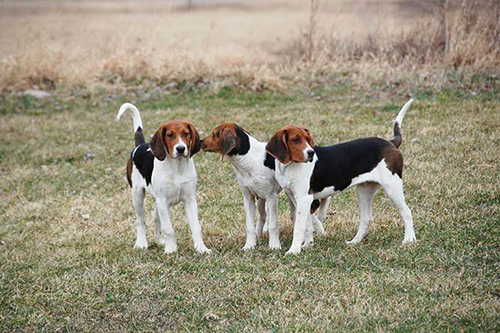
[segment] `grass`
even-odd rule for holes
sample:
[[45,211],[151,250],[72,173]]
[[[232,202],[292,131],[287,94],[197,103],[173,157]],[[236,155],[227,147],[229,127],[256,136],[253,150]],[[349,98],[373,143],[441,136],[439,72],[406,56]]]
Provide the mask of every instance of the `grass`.
[[146,251],[134,250],[135,220],[128,186],[125,179],[125,163],[133,145],[132,122],[127,116],[120,124],[112,121],[121,102],[134,102],[141,110],[147,136],[152,134],[161,122],[176,118],[190,119],[204,135],[222,121],[236,121],[262,141],[287,122],[307,125],[318,143],[324,145],[365,136],[391,137],[391,121],[406,98],[372,99],[355,90],[319,91],[315,94],[241,93],[230,88],[215,92],[149,95],[141,100],[135,94],[81,96],[57,94],[45,101],[11,95],[1,99],[0,146],[0,331],[80,330],[85,331],[338,331],[498,331],[500,327],[499,239],[500,207],[500,150],[500,105],[497,93],[473,95],[451,92],[421,95],[404,120],[402,150],[405,157],[405,193],[415,221],[418,244],[402,247],[403,229],[395,208],[383,194],[376,195],[374,206],[375,222],[363,244],[348,247],[343,243],[356,233],[358,217],[355,190],[334,197],[325,226],[328,235],[316,238],[314,247],[295,257],[283,256],[291,243],[292,231],[283,194],[280,198],[280,233],[283,251],[268,251],[265,237],[253,252],[241,252],[245,237],[243,201],[229,163],[212,154],[200,153],[194,157],[199,179],[197,195],[205,242],[215,252],[207,257],[195,254],[182,206],[173,209],[173,222],[178,236],[179,252],[168,256],[153,242],[151,218],[147,220],[150,248]]

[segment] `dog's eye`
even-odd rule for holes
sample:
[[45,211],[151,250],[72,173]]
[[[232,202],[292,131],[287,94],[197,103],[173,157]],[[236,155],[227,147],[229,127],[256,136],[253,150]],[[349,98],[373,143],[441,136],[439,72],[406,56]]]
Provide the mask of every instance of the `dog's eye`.
[[186,137],[184,138],[188,137],[189,133],[188,132],[184,132],[183,135],[183,137]]
[[217,137],[220,137],[222,131],[220,129],[216,134]]
[[173,139],[174,138],[174,134],[173,133],[169,133],[168,135],[167,133],[168,138]]
[[295,143],[300,143],[300,138],[298,137],[291,140]]

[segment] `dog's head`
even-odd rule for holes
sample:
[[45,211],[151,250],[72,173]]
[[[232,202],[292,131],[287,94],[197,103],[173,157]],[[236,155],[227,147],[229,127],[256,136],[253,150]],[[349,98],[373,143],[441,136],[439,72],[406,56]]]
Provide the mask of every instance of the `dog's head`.
[[212,132],[212,134],[202,139],[201,146],[202,150],[208,152],[214,152],[223,155],[234,155],[241,152],[245,138],[248,143],[248,136],[243,128],[234,123],[225,123],[216,127]]
[[201,144],[198,132],[197,131],[192,123],[188,121],[181,121],[174,120],[165,123],[161,125],[152,138],[150,142],[150,147],[155,157],[162,161],[165,159],[167,154],[172,158],[191,157],[199,151]]
[[314,150],[314,142],[308,129],[301,126],[291,125],[287,125],[275,133],[266,146],[266,151],[280,162],[284,164],[295,162],[299,163],[312,161],[315,153]]

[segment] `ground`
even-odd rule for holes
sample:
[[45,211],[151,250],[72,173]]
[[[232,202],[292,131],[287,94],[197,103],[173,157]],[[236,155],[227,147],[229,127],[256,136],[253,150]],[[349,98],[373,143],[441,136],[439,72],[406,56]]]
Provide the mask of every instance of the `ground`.
[[134,102],[142,112],[147,138],[161,123],[171,119],[190,119],[204,136],[219,123],[233,120],[263,141],[282,125],[293,123],[307,126],[320,146],[366,136],[392,137],[392,120],[409,96],[398,95],[388,99],[373,98],[360,92],[282,93],[273,92],[247,93],[225,89],[218,92],[190,92],[158,93],[141,98],[131,93],[112,95],[74,95],[62,93],[44,100],[8,95],[0,99],[0,272],[0,331],[80,330],[85,331],[179,330],[192,331],[330,331],[334,330],[371,331],[500,331],[499,237],[500,209],[500,105],[497,94],[446,92],[419,95],[403,122],[404,183],[407,202],[413,213],[418,243],[403,247],[402,222],[390,201],[380,192],[374,201],[374,222],[365,241],[353,247],[344,243],[356,234],[358,213],[355,190],[334,197],[325,224],[327,236],[316,237],[314,246],[298,256],[283,256],[291,243],[292,228],[284,195],[280,196],[280,232],[283,250],[268,251],[266,235],[254,251],[242,252],[245,236],[243,200],[228,162],[215,155],[201,152],[194,157],[199,179],[197,196],[205,243],[214,251],[211,255],[199,255],[194,251],[182,206],[173,210],[173,221],[178,237],[179,251],[169,256],[153,241],[151,216],[147,215],[149,250],[134,250],[135,220],[124,167],[133,145],[132,121],[127,114],[119,124],[113,120],[121,102]]

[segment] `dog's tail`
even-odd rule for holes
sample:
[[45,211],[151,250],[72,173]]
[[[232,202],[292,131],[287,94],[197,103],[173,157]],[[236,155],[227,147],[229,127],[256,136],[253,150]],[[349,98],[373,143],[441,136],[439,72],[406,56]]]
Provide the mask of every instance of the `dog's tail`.
[[389,142],[392,142],[397,149],[401,144],[402,142],[402,136],[401,127],[403,119],[406,113],[415,99],[416,98],[411,98],[402,108],[398,114],[394,122],[394,138]]
[[116,117],[116,121],[119,121],[122,115],[128,110],[130,111],[132,115],[134,128],[135,146],[145,143],[142,120],[138,108],[130,103],[124,103],[120,108]]

